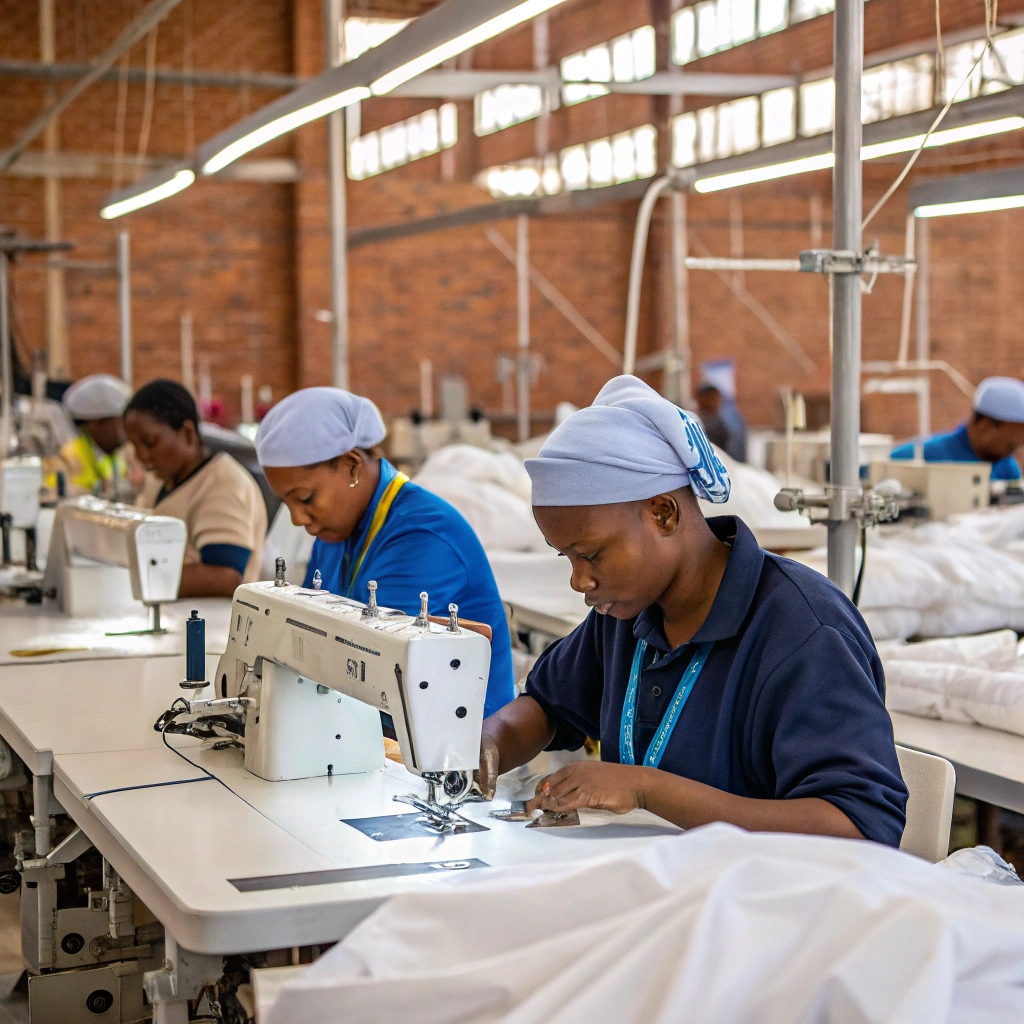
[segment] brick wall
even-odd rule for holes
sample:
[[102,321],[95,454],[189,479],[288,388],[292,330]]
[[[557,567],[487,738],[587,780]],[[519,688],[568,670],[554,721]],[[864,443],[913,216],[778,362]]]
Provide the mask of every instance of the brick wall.
[[[249,373],[280,395],[300,385],[330,382],[330,326],[317,314],[331,307],[325,124],[320,121],[254,155],[293,155],[301,172],[295,186],[204,181],[169,201],[110,225],[97,216],[109,179],[64,179],[64,231],[85,259],[109,258],[118,228],[132,231],[136,380],[179,372],[178,320],[186,308],[195,315],[196,355],[209,357],[217,395],[236,413],[239,375]],[[361,247],[350,258],[352,387],[373,396],[387,412],[400,413],[418,404],[419,359],[432,358],[436,376],[454,371],[468,378],[472,402],[492,412],[502,408],[495,360],[516,350],[515,271],[478,226]],[[791,386],[812,395],[828,393],[828,299],[823,281],[791,275],[746,274],[744,285],[804,350],[817,369],[806,371],[713,273],[691,274],[691,323],[694,363],[729,355],[737,360],[740,404],[752,423],[777,423],[780,387]],[[932,350],[976,382],[989,372],[1024,374],[1018,335],[1022,301],[1018,284],[1024,211],[933,222]],[[158,30],[157,65],[180,68],[190,18],[195,68],[315,74],[324,65],[320,0],[241,0],[227,9],[212,0],[185,0]],[[531,261],[616,347],[621,345],[635,202],[530,222]],[[471,182],[476,169],[535,153],[536,126],[531,122],[479,140],[473,135],[471,104],[460,104],[460,142],[452,157],[435,156],[348,187],[350,231],[458,210],[488,201]],[[741,203],[744,250],[748,255],[789,256],[811,245],[813,197],[821,198],[823,242],[830,242],[830,179],[818,173],[719,195],[689,197],[692,251],[731,252],[730,220]],[[533,395],[534,407],[550,409],[562,398],[587,403],[615,368],[533,290],[531,328],[543,369]],[[113,280],[79,272],[68,274],[68,329],[73,374],[117,368],[116,294]],[[699,61],[696,69],[806,74],[831,64],[831,17]],[[570,0],[550,15],[551,60],[652,21],[653,0]],[[621,94],[554,112],[549,126],[552,150],[666,117],[665,103]],[[58,60],[87,60],[111,39],[144,0],[59,0]],[[110,153],[115,150],[118,85],[106,82],[93,86],[61,120],[61,148],[70,152]],[[871,0],[865,12],[869,51],[885,50],[933,35],[933,0]],[[640,353],[654,351],[668,338],[671,299],[664,203],[654,226],[640,334]],[[883,277],[864,301],[864,358],[893,358],[899,342],[902,281]],[[981,169],[1024,157],[1024,142],[1011,136],[927,153],[912,178]],[[199,143],[276,95],[262,90],[196,88],[193,134]],[[179,85],[156,87],[149,155],[180,156],[188,146],[185,94]],[[33,0],[0,0],[0,58],[37,59],[39,25]],[[0,177],[0,222],[37,236],[42,232],[42,183],[39,179]],[[39,80],[0,78],[0,146],[9,143],[40,108],[44,90]],[[17,334],[24,353],[43,344],[43,276],[28,268],[16,270]],[[475,67],[532,67],[532,28],[526,27],[477,49],[470,59]],[[864,400],[864,427],[908,435],[917,421],[912,398],[875,396]],[[902,251],[906,206],[903,187],[868,232],[887,251]],[[434,103],[386,97],[363,105],[364,130],[392,123]],[[946,378],[935,375],[932,416],[937,427],[954,424],[967,401]],[[983,24],[984,0],[943,6],[944,27],[950,32]],[[142,119],[143,86],[128,86],[123,149],[135,153]],[[865,203],[870,206],[900,169],[899,158],[865,167]],[[1002,0],[1003,17],[1024,15],[1024,0]],[[491,225],[513,242],[513,222]],[[143,63],[142,43],[130,55],[135,68]]]

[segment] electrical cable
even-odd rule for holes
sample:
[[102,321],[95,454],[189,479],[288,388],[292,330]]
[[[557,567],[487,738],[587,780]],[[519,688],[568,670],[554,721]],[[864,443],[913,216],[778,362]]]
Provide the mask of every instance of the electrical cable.
[[[979,56],[956,90],[951,94],[899,175],[871,210],[862,223],[863,232],[896,191],[909,174],[932,136],[937,130],[952,106],[956,98],[992,49],[993,45],[992,36],[993,21],[997,7],[997,0],[985,0],[986,12],[986,41]],[[938,7],[939,0],[935,0]]]
[[867,530],[866,525],[861,524],[861,561],[856,582],[853,593],[852,598],[854,605],[859,607],[859,605],[864,577],[866,563],[867,543]]
[[148,144],[151,130],[154,104],[156,49],[158,30],[158,25],[152,31],[146,39],[146,73],[143,110],[142,120],[137,151],[137,165],[141,173],[148,148]]

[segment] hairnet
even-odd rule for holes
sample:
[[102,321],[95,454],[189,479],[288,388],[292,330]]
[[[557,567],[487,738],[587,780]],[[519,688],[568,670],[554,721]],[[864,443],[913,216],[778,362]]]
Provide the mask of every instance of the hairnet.
[[533,504],[537,506],[585,506],[642,500],[689,485],[700,498],[717,503],[727,501],[731,487],[728,473],[697,420],[661,396],[635,376],[618,376],[605,385],[591,406],[576,412],[554,430],[535,458],[525,462],[533,484]]
[[329,460],[344,454],[355,448],[370,448],[381,443],[387,432],[381,414],[372,401],[341,389],[329,387],[312,387],[293,393],[271,408],[259,427],[256,440],[257,456],[263,467],[288,467],[310,465]]
[[120,379],[109,374],[93,374],[85,377],[72,384],[63,395],[62,402],[73,419],[79,421],[88,421],[121,416],[132,394],[132,388]]
[[973,408],[975,412],[997,420],[1016,423],[1024,423],[1024,381],[1011,377],[994,376],[983,380],[976,390],[973,399]]

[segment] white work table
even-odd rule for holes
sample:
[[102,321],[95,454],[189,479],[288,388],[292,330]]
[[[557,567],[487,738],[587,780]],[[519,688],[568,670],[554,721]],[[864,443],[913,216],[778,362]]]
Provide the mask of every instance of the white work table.
[[140,604],[136,613],[107,618],[72,618],[63,614],[51,600],[39,606],[11,602],[0,606],[0,665],[80,661],[94,659],[130,658],[183,655],[185,642],[185,622],[194,608],[206,621],[207,651],[219,654],[223,649],[231,612],[231,600],[227,598],[183,599],[161,606],[162,623],[165,630],[162,634],[116,635],[130,631],[147,629],[147,610]]
[[953,763],[956,774],[956,789],[959,794],[1024,814],[1024,737],[983,726],[938,720],[891,712],[896,743],[943,757]]
[[440,874],[456,870],[580,859],[634,847],[677,830],[643,811],[607,824],[565,829],[536,829],[488,818],[488,810],[515,795],[504,780],[496,804],[467,804],[463,814],[488,830],[443,838],[429,835],[378,843],[341,819],[416,813],[391,799],[397,794],[426,791],[422,782],[391,762],[380,773],[268,783],[243,770],[241,750],[201,751],[195,739],[168,737],[198,768],[164,746],[152,723],[182,692],[178,686],[182,665],[176,657],[90,661],[74,665],[0,666],[0,732],[38,775],[52,771],[55,797],[183,948],[202,953],[223,954],[337,941],[391,894],[430,888]]

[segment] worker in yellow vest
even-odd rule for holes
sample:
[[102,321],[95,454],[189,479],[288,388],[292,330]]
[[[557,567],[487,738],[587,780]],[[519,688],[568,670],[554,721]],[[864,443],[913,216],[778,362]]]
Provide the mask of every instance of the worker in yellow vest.
[[92,494],[122,500],[132,497],[128,461],[124,450],[127,442],[122,415],[132,393],[131,386],[110,374],[93,374],[76,381],[65,393],[61,401],[78,428],[77,436],[62,447],[61,457],[66,469],[66,494]]

